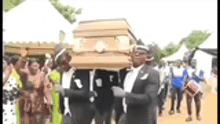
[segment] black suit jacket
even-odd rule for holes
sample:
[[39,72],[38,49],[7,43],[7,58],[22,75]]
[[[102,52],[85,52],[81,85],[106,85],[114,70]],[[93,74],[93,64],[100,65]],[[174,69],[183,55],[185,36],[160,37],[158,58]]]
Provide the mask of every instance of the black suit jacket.
[[[95,98],[95,106],[98,111],[102,114],[105,112],[111,111],[112,105],[113,107],[114,98],[113,93],[111,89],[112,86],[118,85],[118,74],[117,72],[104,70],[98,69],[97,71],[96,69],[95,76],[93,82],[94,89],[97,93],[98,95],[99,96]],[[100,79],[101,79],[101,85],[98,85],[97,81],[95,80]]]
[[[159,73],[151,67],[143,66],[136,78],[135,83],[132,89],[131,93],[127,93],[125,99],[127,106],[127,112],[126,117],[128,124],[156,124],[157,122],[157,116],[156,112],[157,102],[157,94],[159,87]],[[124,78],[125,79],[127,73],[128,72],[124,69],[120,71],[120,75],[121,81],[120,85],[123,89]],[[119,99],[117,105],[117,110],[118,116],[122,113],[123,113],[122,99]],[[148,78],[143,78],[146,77]]]
[[[89,113],[89,107],[88,107],[90,102],[89,101],[89,70],[75,70],[71,78],[71,84],[70,89],[64,89],[64,96],[60,95],[60,103],[61,113],[64,114],[64,97],[68,97],[69,98],[69,102],[70,110],[74,117],[75,116],[79,119],[83,119],[83,117],[85,118],[86,113]],[[78,88],[75,81],[76,79],[81,81],[81,83],[83,86],[80,90],[79,86]],[[61,71],[61,84],[65,82],[62,82],[62,75],[63,73]]]

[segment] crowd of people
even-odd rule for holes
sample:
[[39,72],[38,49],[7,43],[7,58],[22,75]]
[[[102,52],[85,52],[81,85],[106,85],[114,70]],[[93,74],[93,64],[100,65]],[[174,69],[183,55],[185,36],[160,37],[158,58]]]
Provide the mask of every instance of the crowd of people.
[[[158,65],[154,66],[150,65],[153,58],[150,53],[149,48],[143,45],[137,45],[133,47],[130,54],[132,66],[118,71],[112,71],[101,69],[77,69],[69,64],[72,57],[62,45],[56,45],[54,53],[54,58],[47,54],[43,65],[37,58],[27,58],[28,51],[22,51],[20,56],[16,55],[11,56],[3,55],[3,124],[47,124],[51,123],[56,124],[91,124],[92,120],[97,124],[111,124],[112,119],[118,124],[157,124],[157,116],[162,116],[165,103],[170,96],[171,108],[169,114],[181,113],[181,103],[185,93],[187,104],[187,109],[188,117],[185,118],[187,122],[192,121],[192,108],[191,104],[193,98],[196,105],[196,114],[197,120],[201,120],[200,109],[201,111],[201,100],[203,93],[202,83],[208,84],[212,86],[212,92],[217,92],[217,68],[213,68],[213,75],[208,79],[204,77],[204,73],[208,73],[196,67],[196,61],[192,60],[186,61],[178,60],[172,63],[168,63],[164,61],[160,61]],[[175,100],[177,104],[175,107]]]

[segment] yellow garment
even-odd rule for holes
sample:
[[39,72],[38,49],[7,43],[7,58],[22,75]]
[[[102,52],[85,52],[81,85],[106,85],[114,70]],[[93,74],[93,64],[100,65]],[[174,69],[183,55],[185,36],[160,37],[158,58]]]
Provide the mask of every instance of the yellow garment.
[[[20,76],[14,68],[12,71],[12,75],[16,78],[19,89],[20,89],[24,88],[22,86],[22,80],[21,82]],[[20,117],[20,112],[19,108],[20,108],[19,102],[18,100],[16,107],[16,109],[17,113],[16,111],[17,115],[17,124],[22,124]]]
[[[52,124],[61,124],[63,116],[62,115],[60,112],[60,94],[56,92],[55,93],[55,88],[54,86],[52,91],[53,103],[53,111],[52,120]],[[60,84],[60,73],[56,71],[52,71],[50,75],[50,78],[54,81],[56,81],[56,83]]]

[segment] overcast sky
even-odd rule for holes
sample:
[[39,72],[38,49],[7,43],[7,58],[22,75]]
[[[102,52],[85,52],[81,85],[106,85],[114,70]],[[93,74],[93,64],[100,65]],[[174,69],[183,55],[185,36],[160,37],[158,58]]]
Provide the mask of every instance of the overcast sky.
[[106,19],[125,18],[131,26],[133,30],[134,34],[137,38],[141,38],[144,43],[147,44],[152,43],[152,40],[160,46],[158,47],[164,47],[170,42],[178,43],[182,38],[187,36],[192,30],[202,30],[217,31],[217,0],[59,0],[63,3],[79,8],[83,8],[82,15],[78,19],[78,21],[92,20],[97,19]]

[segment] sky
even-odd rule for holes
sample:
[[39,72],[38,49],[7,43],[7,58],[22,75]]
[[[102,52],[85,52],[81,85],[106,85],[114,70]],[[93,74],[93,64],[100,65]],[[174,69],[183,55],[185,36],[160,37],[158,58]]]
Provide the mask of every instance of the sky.
[[108,19],[125,18],[128,22],[133,30],[134,35],[139,39],[140,37],[145,44],[149,44],[154,41],[158,46],[163,48],[171,42],[177,43],[183,38],[187,36],[193,30],[207,30],[211,32],[217,32],[217,0],[59,0],[65,5],[70,5],[77,8],[82,8],[82,14],[77,17],[77,21],[74,25],[74,27],[77,27],[79,21],[84,21],[98,19]]

